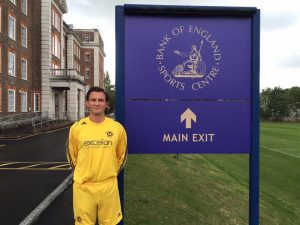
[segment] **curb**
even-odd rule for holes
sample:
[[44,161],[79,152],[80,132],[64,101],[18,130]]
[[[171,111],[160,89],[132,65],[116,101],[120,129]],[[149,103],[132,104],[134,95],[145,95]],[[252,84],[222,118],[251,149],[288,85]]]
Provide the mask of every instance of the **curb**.
[[24,219],[19,225],[30,225],[34,223],[45,209],[63,192],[72,181],[73,175],[73,173],[71,173],[54,191],[50,194]]
[[63,126],[65,127],[60,127],[55,129],[47,130],[35,133],[28,133],[23,135],[6,137],[0,135],[0,141],[17,141],[27,138],[34,136],[43,134],[48,133],[50,133],[64,129],[71,127],[69,126]]

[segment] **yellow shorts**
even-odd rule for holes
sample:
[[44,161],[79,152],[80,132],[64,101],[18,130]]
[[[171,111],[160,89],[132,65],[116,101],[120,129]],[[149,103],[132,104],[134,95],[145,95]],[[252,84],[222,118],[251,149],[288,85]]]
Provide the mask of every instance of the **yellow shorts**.
[[113,178],[100,184],[87,183],[81,184],[74,182],[73,187],[73,205],[74,211],[75,225],[95,225],[97,216],[98,216],[98,221],[100,225],[115,225],[119,223],[122,219],[122,215],[120,201],[117,178]]

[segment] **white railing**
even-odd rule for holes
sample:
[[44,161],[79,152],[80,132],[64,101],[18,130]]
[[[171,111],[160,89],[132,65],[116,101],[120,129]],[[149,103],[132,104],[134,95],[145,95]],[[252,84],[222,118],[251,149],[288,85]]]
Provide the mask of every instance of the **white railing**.
[[78,80],[82,82],[84,82],[84,76],[83,76],[76,71],[78,70],[72,69],[52,69],[52,79],[69,80],[73,79]]
[[30,112],[32,113],[27,113],[17,114],[6,116],[0,117],[0,129],[14,128],[19,126],[20,125],[32,125],[32,127],[43,127],[44,124],[48,123],[59,123],[60,121],[64,121],[69,120],[69,112],[63,112],[59,113],[51,114],[47,112]]
[[69,118],[69,112],[63,112],[59,113],[51,114],[47,112],[43,112],[41,115],[36,117],[32,118],[32,125],[34,128],[39,127],[43,127],[45,123],[46,124],[48,125],[50,123],[51,124],[57,123],[59,121],[68,120]]
[[40,112],[27,112],[29,113],[24,113],[9,115],[0,117],[0,122],[9,121],[13,121],[25,119],[30,118],[34,116],[36,116],[40,114]]
[[36,117],[40,115],[40,112],[32,112],[28,113],[24,113],[11,115],[5,116],[0,117],[0,128],[12,128],[17,126],[18,125],[26,124],[30,124],[32,119],[32,118]]

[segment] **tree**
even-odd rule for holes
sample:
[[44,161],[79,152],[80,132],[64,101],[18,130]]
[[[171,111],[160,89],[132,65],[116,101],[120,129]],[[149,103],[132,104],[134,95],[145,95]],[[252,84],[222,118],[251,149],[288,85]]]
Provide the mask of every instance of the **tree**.
[[293,87],[289,89],[288,90],[288,102],[289,110],[291,114],[291,116],[299,117],[300,115],[300,87]]
[[260,95],[260,114],[262,119],[269,119],[272,115],[272,110],[269,106],[272,90],[271,88],[266,88],[268,89],[263,89]]
[[289,89],[283,89],[279,87],[275,87],[274,89],[269,88],[263,89],[260,95],[260,108],[261,118],[265,119],[269,119],[282,120],[285,116],[300,117],[300,87],[293,87]]
[[279,87],[275,87],[271,93],[270,101],[269,106],[272,110],[272,114],[275,118],[277,120],[281,120],[283,116],[288,116],[289,114],[288,100],[287,93],[287,89],[283,89]]
[[104,83],[104,87],[105,91],[109,94],[109,108],[108,113],[113,113],[115,110],[115,85],[111,84],[111,81],[109,76],[109,72],[107,71],[106,71],[103,82]]

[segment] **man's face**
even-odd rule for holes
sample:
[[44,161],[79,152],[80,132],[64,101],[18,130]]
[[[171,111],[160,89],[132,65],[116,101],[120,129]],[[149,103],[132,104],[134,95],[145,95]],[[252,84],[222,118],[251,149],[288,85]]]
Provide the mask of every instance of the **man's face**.
[[89,108],[90,114],[97,115],[99,115],[104,114],[105,110],[108,106],[108,102],[106,102],[105,95],[103,92],[91,92],[89,98],[90,99],[86,101],[86,106]]

